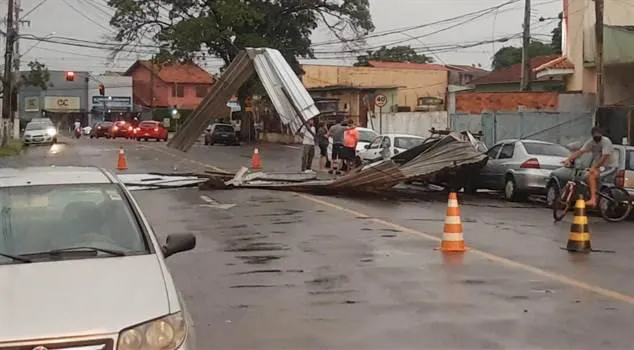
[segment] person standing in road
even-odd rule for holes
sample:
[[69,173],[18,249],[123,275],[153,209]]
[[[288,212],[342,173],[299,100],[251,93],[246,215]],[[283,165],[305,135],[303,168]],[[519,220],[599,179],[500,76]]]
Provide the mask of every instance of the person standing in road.
[[348,126],[344,133],[343,150],[343,158],[345,165],[345,171],[350,171],[355,163],[356,155],[356,149],[359,139],[359,133],[352,119],[348,120]]
[[329,141],[327,135],[328,131],[324,122],[320,122],[317,134],[317,142],[320,152],[320,157],[319,161],[320,165],[320,171],[325,171],[327,166],[328,157],[327,152]]
[[344,120],[332,126],[328,132],[327,137],[332,137],[333,143],[331,154],[331,162],[332,170],[328,172],[330,173],[340,174],[340,170],[344,168],[343,167],[341,155],[343,147],[344,133],[347,127],[347,122],[348,121]]
[[303,138],[302,145],[303,143],[302,155],[302,159],[301,170],[304,172],[313,172],[312,167],[312,163],[314,158],[315,150],[315,136],[316,132],[314,127],[313,120],[308,120],[306,124],[302,127],[308,129],[303,132]]

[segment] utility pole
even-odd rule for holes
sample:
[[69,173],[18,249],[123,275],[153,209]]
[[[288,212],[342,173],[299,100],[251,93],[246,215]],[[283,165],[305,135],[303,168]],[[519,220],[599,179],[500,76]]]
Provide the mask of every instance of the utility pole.
[[4,68],[3,77],[3,94],[2,117],[3,121],[2,126],[2,146],[6,145],[11,134],[7,126],[8,122],[11,118],[12,114],[12,106],[11,106],[13,82],[12,71],[14,43],[15,37],[14,28],[14,0],[7,0],[8,5],[7,14],[6,39]]
[[605,102],[604,89],[604,34],[604,0],[594,0],[595,4],[595,15],[596,19],[595,26],[595,56],[596,78],[596,107],[599,108],[603,106]]
[[531,0],[525,0],[524,17],[523,32],[522,55],[522,65],[521,80],[520,91],[528,91],[530,83],[531,75],[530,59],[528,50],[530,45],[530,27],[531,5]]
[[155,106],[154,99],[155,99],[154,92],[154,75],[155,75],[154,71],[155,55],[151,55],[151,61],[150,90],[150,98],[151,118],[149,119],[153,120],[154,118],[154,104]]

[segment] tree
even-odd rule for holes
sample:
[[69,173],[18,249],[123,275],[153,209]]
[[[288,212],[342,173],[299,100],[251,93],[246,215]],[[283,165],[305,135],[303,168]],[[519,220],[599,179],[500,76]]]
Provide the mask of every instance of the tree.
[[562,30],[563,12],[560,12],[558,16],[559,19],[558,24],[551,32],[552,36],[551,41],[551,45],[556,53],[561,53],[562,39]]
[[[522,62],[522,47],[506,46],[499,49],[494,55],[492,63],[492,68],[495,69],[507,68],[511,66]],[[537,41],[531,41],[528,48],[528,52],[529,58],[557,53],[556,52],[551,44],[547,44]]]
[[46,90],[49,84],[50,76],[48,69],[45,64],[41,63],[37,61],[30,61],[27,65],[29,68],[29,72],[21,74],[20,79],[18,82],[18,85],[27,86],[32,86],[41,88],[42,90]]
[[[285,57],[297,72],[299,71],[298,57],[307,58],[314,58],[314,51],[311,45],[311,34],[322,23],[339,39],[343,41],[349,40],[346,34],[351,34],[352,38],[357,38],[368,33],[374,29],[369,10],[369,0],[226,0],[222,1],[210,0],[108,0],[108,5],[116,10],[109,24],[117,29],[116,40],[126,43],[135,42],[147,35],[160,45],[161,51],[158,56],[159,60],[192,60],[202,51],[222,59],[227,66],[244,47],[268,47],[278,49]],[[169,19],[163,19],[165,10]]]
[[432,63],[434,59],[423,54],[418,54],[414,49],[409,46],[396,46],[388,48],[384,46],[375,51],[368,51],[366,55],[357,56],[357,62],[353,65],[358,66],[367,66],[370,60],[393,62],[427,63]]

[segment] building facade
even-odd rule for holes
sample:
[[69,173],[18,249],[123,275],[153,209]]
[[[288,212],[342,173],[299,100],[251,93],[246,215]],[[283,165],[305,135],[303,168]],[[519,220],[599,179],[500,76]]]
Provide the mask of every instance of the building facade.
[[[50,77],[45,90],[40,87],[30,86],[21,86],[18,91],[18,105],[17,116],[23,124],[33,118],[46,117],[50,118],[56,122],[59,127],[66,127],[74,122],[74,120],[79,120],[86,125],[88,122],[89,107],[88,100],[88,90],[89,72],[75,72],[73,81],[66,80],[66,75],[64,71],[49,71]],[[29,72],[21,72],[25,75]]]
[[[134,112],[133,103],[133,86],[132,77],[114,73],[108,74],[98,75],[91,78],[88,85],[88,108],[91,113],[92,122],[103,120],[107,120],[124,119],[126,115]],[[104,88],[104,95],[100,95],[99,86],[103,84]]]

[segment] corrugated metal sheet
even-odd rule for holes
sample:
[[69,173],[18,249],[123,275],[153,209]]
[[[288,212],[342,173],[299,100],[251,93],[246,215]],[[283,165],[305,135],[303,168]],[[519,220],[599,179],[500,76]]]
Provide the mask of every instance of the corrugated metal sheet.
[[167,146],[186,152],[196,141],[215,116],[226,114],[226,104],[237,92],[240,87],[256,72],[265,88],[284,124],[289,125],[293,132],[297,131],[305,121],[314,117],[320,113],[314,102],[300,81],[279,51],[267,48],[249,48],[240,53],[217,80],[199,106],[189,117],[169,142]]
[[[260,50],[253,58],[255,69],[258,75],[283,123],[290,126],[291,130],[295,133],[302,125],[302,120],[308,120],[320,113],[312,98],[306,90],[301,82],[279,51],[269,48]],[[297,118],[297,113],[301,114],[302,119]]]

